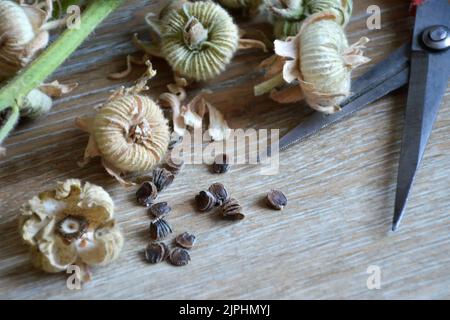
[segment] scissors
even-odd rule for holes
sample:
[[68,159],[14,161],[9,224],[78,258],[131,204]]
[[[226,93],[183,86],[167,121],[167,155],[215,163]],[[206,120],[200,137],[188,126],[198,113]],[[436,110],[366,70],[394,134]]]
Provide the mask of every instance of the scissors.
[[[450,17],[450,0],[413,0],[412,5],[416,10],[416,16],[412,42],[405,45],[395,51],[388,57],[352,83],[352,95],[340,104],[342,110],[336,114],[327,115],[317,112],[313,113],[309,118],[290,131],[279,140],[279,150],[282,151],[327,127],[344,119],[393,91],[409,83],[407,102],[399,165],[392,231],[397,230],[403,217],[408,197],[441,103],[443,97],[447,88],[447,84],[450,74]],[[269,156],[273,148],[269,147]]]

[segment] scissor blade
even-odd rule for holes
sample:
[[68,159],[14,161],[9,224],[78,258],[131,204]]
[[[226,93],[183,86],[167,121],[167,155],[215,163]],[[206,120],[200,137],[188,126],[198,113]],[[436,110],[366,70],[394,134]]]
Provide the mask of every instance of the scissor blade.
[[348,117],[354,113],[360,110],[391,92],[403,86],[408,82],[409,72],[409,68],[406,66],[398,73],[377,86],[359,96],[354,96],[350,102],[346,103],[342,110],[334,114],[328,115],[316,112],[280,139],[279,144],[279,149],[282,151],[294,144],[309,137],[323,129]]
[[[280,139],[279,144],[279,150],[284,150],[293,145],[309,137],[318,132],[322,129],[343,119],[358,111],[392,91],[393,91],[406,84],[408,79],[410,52],[411,54],[410,44],[406,44],[395,51],[384,60],[373,67],[365,74],[352,83],[352,90],[353,94],[347,100],[341,104],[342,111],[332,115],[325,115],[319,112],[314,113],[304,121]],[[271,151],[269,146],[268,154],[270,155]]]
[[445,93],[450,72],[450,55],[448,52],[440,54],[432,54],[421,51],[417,51],[412,53],[411,73],[405,120],[405,127],[403,133],[402,142],[397,181],[397,185],[394,216],[392,231],[397,230],[404,214],[405,207],[417,169],[422,158],[436,118],[442,98]]

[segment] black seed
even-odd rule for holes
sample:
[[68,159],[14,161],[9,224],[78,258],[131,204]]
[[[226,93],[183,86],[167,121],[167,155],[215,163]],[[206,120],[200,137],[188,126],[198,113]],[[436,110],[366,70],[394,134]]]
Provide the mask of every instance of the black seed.
[[215,183],[211,185],[208,190],[216,199],[219,205],[221,204],[229,198],[229,197],[228,193],[223,184],[219,183]]
[[175,248],[171,251],[170,256],[170,261],[173,265],[178,266],[184,266],[188,264],[191,259],[189,253],[186,249],[179,248]]
[[165,165],[165,168],[169,171],[174,175],[177,175],[182,169],[184,165],[184,162],[182,158],[176,157],[174,156],[170,153],[168,157],[167,158]]
[[174,179],[174,175],[169,171],[166,169],[162,168],[158,168],[154,170],[153,171],[153,177],[152,182],[156,185],[158,192],[160,192],[166,188],[172,183]]
[[161,242],[153,242],[148,244],[147,248],[145,250],[145,255],[146,261],[153,264],[166,260],[169,254],[169,249],[167,245],[165,243]]
[[212,171],[215,173],[224,173],[230,170],[230,160],[227,154],[219,154],[219,155],[215,157],[214,162],[212,166]]
[[141,205],[146,207],[151,205],[153,203],[157,196],[157,187],[152,182],[148,181],[145,181],[139,188],[136,193],[137,202]]
[[242,212],[242,208],[239,204],[237,200],[233,198],[230,198],[224,202],[221,208],[222,210],[222,216],[229,219],[236,220],[241,220],[245,218],[245,216]]
[[154,218],[158,218],[166,216],[171,211],[171,207],[166,203],[168,202],[159,202],[161,203],[156,203],[150,206],[149,212]]
[[195,198],[198,210],[204,212],[209,211],[215,206],[218,201],[212,193],[208,191],[201,191]]
[[155,241],[158,240],[165,238],[168,234],[172,233],[172,230],[170,226],[167,221],[161,218],[155,220],[150,223],[150,238]]
[[268,206],[276,210],[282,210],[287,204],[287,199],[286,197],[281,191],[272,189],[267,195],[267,202]]
[[185,232],[177,236],[175,240],[178,245],[182,247],[187,249],[191,249],[194,246],[196,239],[195,235],[191,234],[187,232]]

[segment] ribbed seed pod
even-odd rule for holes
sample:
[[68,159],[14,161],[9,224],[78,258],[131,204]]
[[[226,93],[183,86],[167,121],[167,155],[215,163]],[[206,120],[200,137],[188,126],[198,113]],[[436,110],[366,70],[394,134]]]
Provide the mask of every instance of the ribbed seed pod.
[[276,38],[283,39],[290,36],[295,36],[299,31],[304,20],[310,16],[317,13],[328,11],[335,13],[337,23],[345,27],[351,17],[353,5],[352,0],[266,0],[266,5],[273,15],[274,33]]
[[92,132],[99,151],[104,161],[123,172],[141,172],[149,170],[162,159],[168,147],[170,135],[166,120],[160,108],[154,101],[147,97],[140,95],[126,95],[121,97],[114,99],[101,108],[95,117],[93,124]]
[[25,66],[32,61],[37,51],[46,47],[48,43],[48,39],[49,35],[47,31],[41,29],[42,25],[47,21],[46,12],[31,6],[22,6],[12,1],[0,0],[0,81],[7,79],[14,75]]
[[336,22],[336,14],[332,12],[325,12],[311,15],[304,23],[298,35],[285,41],[275,40],[275,51],[277,55],[287,58],[291,58],[294,60],[286,60],[283,69],[283,77],[286,82],[290,83],[297,79],[300,85],[298,95],[306,100],[310,107],[325,113],[333,113],[340,110],[339,105],[350,93],[351,77],[351,71],[362,64],[366,63],[371,60],[365,57],[362,50],[369,39],[363,38],[352,46],[349,45],[342,26]]
[[257,9],[261,4],[264,0],[219,0],[218,2],[223,6],[227,8],[234,9],[238,9],[243,8],[253,10]]
[[161,50],[162,54],[174,70],[181,75],[199,81],[211,79],[223,72],[235,53],[238,47],[239,35],[238,28],[234,23],[229,14],[219,5],[212,2],[198,2],[192,3],[188,2],[183,5],[182,9],[171,10],[163,17],[161,39]]

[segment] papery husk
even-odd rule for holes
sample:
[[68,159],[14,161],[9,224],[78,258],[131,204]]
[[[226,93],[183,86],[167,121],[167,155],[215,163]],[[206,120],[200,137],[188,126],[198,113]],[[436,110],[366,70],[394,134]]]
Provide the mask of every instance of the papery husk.
[[369,40],[364,37],[354,45],[349,46],[343,29],[336,21],[336,16],[334,12],[325,12],[313,15],[305,21],[298,35],[285,41],[275,40],[275,53],[285,59],[282,72],[284,81],[288,83],[298,82],[300,90],[290,87],[281,91],[273,91],[270,97],[281,103],[289,103],[305,99],[310,107],[324,113],[333,113],[340,110],[339,104],[350,95],[351,77],[351,70],[371,60],[363,55],[362,49]]
[[[87,182],[83,184],[79,179],[69,179],[63,182],[58,182],[56,188],[41,193],[30,200],[21,207],[21,213],[19,219],[19,231],[22,239],[29,246],[33,265],[41,270],[52,273],[64,271],[71,265],[78,265],[82,270],[86,270],[86,266],[100,266],[111,262],[117,258],[123,246],[123,237],[114,219],[114,204],[108,193],[102,188]],[[70,241],[57,231],[57,224],[68,217],[74,217],[85,220],[87,224],[86,231]]]

